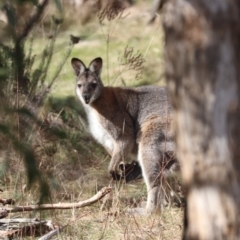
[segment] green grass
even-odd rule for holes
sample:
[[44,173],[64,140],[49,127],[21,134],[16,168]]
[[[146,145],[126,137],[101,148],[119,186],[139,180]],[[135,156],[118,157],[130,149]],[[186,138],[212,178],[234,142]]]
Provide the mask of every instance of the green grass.
[[[54,60],[51,66],[50,75],[54,72],[63,56],[69,39],[70,34],[79,36],[83,39],[79,43],[75,45],[71,54],[53,88],[52,96],[63,97],[74,95],[75,78],[70,63],[71,57],[77,57],[87,64],[96,57],[102,57],[104,64],[102,74],[103,81],[107,85],[121,85],[123,81],[129,86],[134,86],[146,84],[164,84],[163,71],[163,35],[161,30],[161,26],[159,22],[153,25],[147,25],[149,5],[145,5],[141,4],[125,10],[123,19],[116,19],[110,22],[105,20],[102,26],[97,19],[83,26],[79,25],[69,26],[66,32],[62,32],[57,40],[56,46],[60,46],[57,50],[53,57]],[[122,67],[119,59],[123,57],[124,49],[127,47],[133,47],[135,53],[140,52],[145,59],[143,75],[141,80],[135,80],[136,72],[132,71],[124,72],[120,74]],[[44,37],[39,36],[34,45],[35,50],[39,55],[48,40]],[[105,41],[108,35],[110,39],[109,44]],[[116,82],[116,76],[119,76]]]

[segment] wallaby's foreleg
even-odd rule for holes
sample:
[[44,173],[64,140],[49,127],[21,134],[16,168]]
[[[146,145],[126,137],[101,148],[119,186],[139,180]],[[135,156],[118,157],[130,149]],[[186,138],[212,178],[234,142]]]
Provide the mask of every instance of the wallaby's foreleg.
[[134,146],[134,144],[132,141],[126,142],[128,141],[119,141],[114,144],[114,148],[112,153],[111,160],[108,167],[108,172],[112,175],[118,172],[119,170],[119,166],[120,162],[124,162],[126,159],[128,155],[132,150]]

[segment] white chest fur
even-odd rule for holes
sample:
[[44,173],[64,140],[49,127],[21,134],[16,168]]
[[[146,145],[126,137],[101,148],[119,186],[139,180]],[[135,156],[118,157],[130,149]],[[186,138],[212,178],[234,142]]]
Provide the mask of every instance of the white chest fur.
[[107,131],[102,125],[100,121],[98,113],[93,109],[88,106],[84,106],[86,107],[89,124],[89,128],[91,133],[97,141],[105,147],[108,151],[108,152],[112,152],[114,147],[114,141],[110,134]]

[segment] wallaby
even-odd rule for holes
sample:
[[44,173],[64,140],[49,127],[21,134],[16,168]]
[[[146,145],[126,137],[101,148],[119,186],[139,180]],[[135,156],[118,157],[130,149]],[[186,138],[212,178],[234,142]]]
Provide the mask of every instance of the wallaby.
[[91,61],[88,68],[80,59],[72,58],[71,63],[76,76],[76,93],[86,111],[90,132],[98,142],[104,146],[107,151],[111,156],[111,160],[108,168],[109,174],[117,173],[119,164],[132,154],[136,156],[142,169],[142,173],[147,187],[147,204],[145,209],[140,209],[139,212],[150,213],[161,208],[164,203],[164,195],[163,182],[175,172],[179,169],[174,153],[175,149],[174,136],[171,127],[171,123],[172,109],[167,91],[165,87],[151,86],[146,86],[130,88],[120,87],[104,87],[100,77],[102,66],[102,60],[100,57]]

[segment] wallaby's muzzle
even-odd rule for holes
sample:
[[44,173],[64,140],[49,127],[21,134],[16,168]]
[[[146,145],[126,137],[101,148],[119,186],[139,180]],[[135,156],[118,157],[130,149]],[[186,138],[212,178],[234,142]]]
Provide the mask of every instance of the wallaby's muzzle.
[[83,94],[83,98],[86,104],[88,104],[90,101],[90,95],[88,94]]

